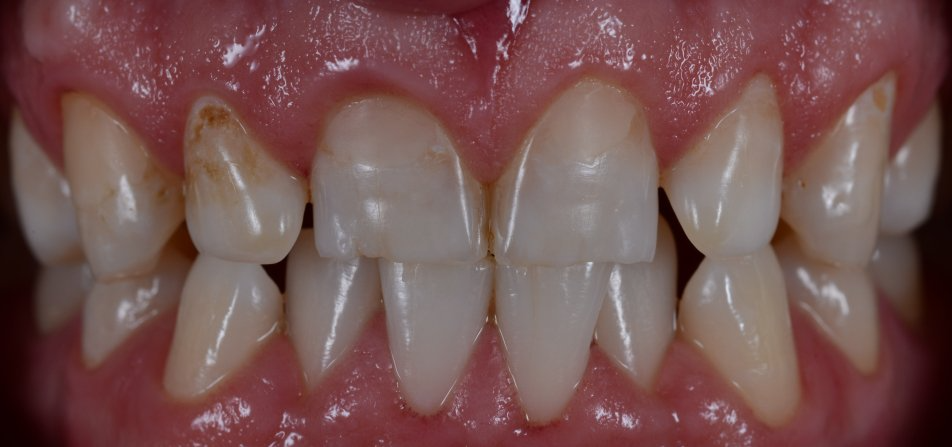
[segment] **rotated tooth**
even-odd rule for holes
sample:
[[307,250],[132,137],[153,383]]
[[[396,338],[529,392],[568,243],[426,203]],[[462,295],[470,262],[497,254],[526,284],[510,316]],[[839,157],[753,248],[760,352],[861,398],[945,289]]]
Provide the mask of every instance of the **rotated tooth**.
[[434,414],[442,407],[467,363],[481,329],[485,326],[492,289],[493,264],[485,259],[472,264],[427,264],[394,262],[380,259],[380,270],[390,347],[397,375],[404,397],[413,409],[424,415]]
[[594,80],[587,80],[579,83],[559,97],[527,137],[523,148],[495,186],[493,224],[495,257],[502,264],[565,266],[591,261],[627,263],[650,261],[655,253],[658,205],[657,198],[658,170],[645,115],[642,106],[621,90]]
[[289,335],[296,348],[308,385],[314,387],[331,367],[356,341],[365,325],[379,307],[381,294],[377,261],[369,258],[346,260],[319,257],[315,248],[312,230],[304,229],[288,258],[286,277],[287,313]]
[[599,346],[637,383],[644,389],[652,389],[656,375],[675,332],[677,296],[676,284],[677,262],[673,234],[663,218],[659,221],[657,250],[653,261],[649,263],[625,264],[614,264],[610,276],[606,301],[602,306],[596,328],[596,336]]
[[790,420],[798,406],[801,395],[798,366],[784,284],[783,273],[772,248],[768,246],[748,256],[722,259],[708,258],[703,261],[687,284],[679,309],[679,326],[686,339],[695,344],[725,379],[737,389],[758,418],[770,426],[777,427]]
[[510,371],[517,388],[520,399],[530,421],[534,423],[546,423],[559,417],[569,402],[586,368],[595,325],[607,288],[611,265],[591,262],[567,267],[523,267],[497,264],[495,309],[498,326],[506,347]]
[[82,335],[82,346],[85,365],[89,368],[94,368],[100,365],[116,347],[120,346],[135,330],[162,313],[170,309],[177,303],[189,266],[189,260],[174,249],[167,249],[160,259],[155,272],[140,276],[126,278],[112,282],[96,282],[88,296],[84,308]]
[[70,186],[29,133],[19,112],[14,112],[11,120],[10,137],[11,169],[13,188],[22,229],[31,251],[42,264],[47,265],[67,264],[81,261],[83,257],[77,225],[75,210],[71,201]]
[[763,75],[752,80],[739,100],[692,149],[665,174],[663,185],[684,231],[695,247],[707,256],[723,257],[749,254],[768,244],[776,229],[780,214],[783,137],[782,120],[774,91],[770,80]]
[[903,318],[910,324],[915,324],[920,321],[922,309],[921,275],[919,254],[916,242],[910,235],[901,236],[881,236],[868,268],[873,281]]
[[938,105],[933,105],[925,117],[890,161],[885,172],[883,191],[883,200],[881,216],[881,231],[888,234],[904,234],[912,231],[926,220],[930,212],[940,165],[942,125]]
[[101,103],[85,94],[66,94],[62,99],[65,172],[71,186],[84,251],[93,272],[100,281],[147,273],[154,268],[166,242],[183,220],[184,213],[180,179],[164,169],[151,157],[140,138]]
[[325,257],[352,259],[358,256],[381,257],[402,262],[437,263],[447,261],[475,262],[487,254],[484,187],[465,171],[448,134],[436,119],[420,107],[392,97],[369,97],[346,105],[330,121],[312,166],[311,180],[314,208],[314,223],[318,252]]
[[48,334],[58,329],[70,319],[81,306],[93,284],[93,276],[88,266],[84,263],[69,264],[45,267],[41,270],[36,283],[34,294],[34,301],[37,326],[41,334]]
[[276,330],[282,316],[282,301],[279,289],[260,265],[230,262],[199,254],[186,279],[178,311],[177,322],[165,370],[164,383],[166,390],[174,397],[180,399],[192,399],[204,394],[251,358]]
[[259,264],[277,263],[289,253],[300,231],[307,198],[307,188],[305,182],[293,175],[279,162],[272,158],[262,146],[250,135],[232,109],[222,101],[215,98],[202,98],[195,103],[188,122],[185,146],[186,193],[186,212],[189,231],[199,251],[226,260]]
[[891,118],[895,94],[895,78],[888,74],[860,95],[816,148],[796,171],[785,179],[782,217],[796,232],[804,251],[813,257],[836,264],[863,266],[870,260],[878,232],[883,179],[889,146]]

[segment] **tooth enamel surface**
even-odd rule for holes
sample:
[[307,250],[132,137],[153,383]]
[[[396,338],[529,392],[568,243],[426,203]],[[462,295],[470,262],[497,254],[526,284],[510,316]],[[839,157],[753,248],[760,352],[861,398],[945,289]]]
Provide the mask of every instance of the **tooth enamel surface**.
[[84,306],[82,333],[83,357],[86,367],[93,368],[98,366],[138,328],[160,314],[172,308],[178,300],[189,266],[189,260],[174,250],[166,250],[160,259],[156,272],[140,276],[126,278],[111,282],[96,282],[89,294]]
[[495,186],[493,223],[494,253],[499,263],[526,265],[566,266],[591,261],[630,263],[651,261],[655,248],[658,205],[657,200],[658,170],[644,112],[641,106],[620,89],[592,80],[586,80],[577,84],[559,97],[527,137],[523,148]]
[[763,76],[757,76],[749,85],[738,101],[691,150],[666,173],[663,186],[686,234],[696,248],[707,256],[723,257],[749,254],[768,244],[776,228],[780,214],[783,138],[782,120],[771,81]]
[[282,313],[282,301],[279,289],[259,265],[229,262],[205,255],[199,255],[188,274],[182,291],[175,331],[166,366],[164,381],[165,388],[174,398],[185,399],[195,398],[205,393],[250,359],[260,346],[264,344],[277,329]]
[[358,256],[379,257],[404,262],[478,261],[487,254],[485,205],[483,186],[465,171],[450,138],[436,118],[417,106],[392,97],[370,97],[347,104],[329,122],[322,143],[314,158],[311,179],[314,208],[314,223],[318,252],[325,257],[351,259]]
[[342,355],[353,346],[367,322],[379,307],[381,299],[380,281],[377,260],[366,258],[343,260],[319,257],[315,248],[312,230],[304,229],[288,258],[286,277],[287,313],[289,334],[298,354],[308,385],[312,388]]
[[150,156],[140,139],[110,111],[97,101],[83,94],[68,94],[62,99],[65,171],[72,190],[84,252],[92,270],[98,279],[105,280],[146,273],[153,269],[166,242],[183,220],[184,214],[181,180],[162,168]]
[[586,263],[567,267],[524,267],[497,265],[495,289],[495,307],[497,323],[505,344],[509,366],[521,402],[530,421],[536,424],[543,424],[560,417],[574,393],[587,365],[594,328],[605,295],[611,268],[610,264]]
[[52,163],[29,133],[19,113],[14,111],[11,122],[10,135],[11,168],[12,182],[22,229],[29,247],[36,258],[44,265],[75,263],[83,259],[75,212],[70,196],[70,187],[59,171]]
[[895,94],[895,79],[890,74],[862,93],[797,170],[785,179],[782,217],[796,232],[804,251],[812,257],[836,264],[862,266],[866,264],[871,256],[878,232],[883,179],[889,144],[891,117]]
[[942,125],[938,105],[933,105],[927,114],[907,140],[889,162],[885,171],[881,217],[881,231],[888,234],[904,234],[912,231],[926,220],[930,212],[940,165]]
[[427,264],[394,262],[380,259],[380,269],[390,347],[398,379],[405,399],[418,412],[425,415],[434,414],[442,407],[467,363],[479,333],[486,323],[489,303],[492,292],[493,264],[486,259],[472,264]]
[[657,372],[675,332],[677,296],[676,284],[677,266],[676,254],[673,236],[666,222],[659,217],[658,242],[654,260],[650,263],[614,264],[609,279],[606,299],[601,309],[596,328],[596,338],[600,347],[637,383],[646,390],[650,390],[653,386]]
[[41,334],[48,334],[58,329],[70,319],[81,306],[93,284],[93,276],[86,263],[75,263],[42,268],[36,282],[34,294],[35,311],[37,326]]
[[286,256],[295,242],[300,231],[307,198],[307,183],[293,175],[269,154],[248,132],[231,109],[222,101],[212,98],[203,98],[196,102],[188,121],[185,148],[187,224],[194,243],[200,252],[231,261],[264,264],[277,263]]
[[784,285],[783,273],[771,248],[767,246],[756,253],[743,257],[719,259],[708,258],[703,261],[687,284],[679,309],[679,322],[682,335],[696,346],[721,374],[725,380],[737,389],[758,418],[770,426],[777,427],[790,420],[798,406],[801,394],[797,360]]
[[919,254],[915,239],[908,235],[900,236],[887,236],[879,237],[875,251],[868,267],[870,276],[878,288],[905,320],[909,323],[914,324],[920,321],[922,309],[921,275]]

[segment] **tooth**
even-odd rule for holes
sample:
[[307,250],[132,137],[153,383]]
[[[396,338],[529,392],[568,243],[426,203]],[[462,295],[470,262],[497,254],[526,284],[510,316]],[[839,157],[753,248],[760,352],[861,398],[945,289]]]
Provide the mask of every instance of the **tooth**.
[[696,346],[730,384],[736,388],[758,418],[770,426],[777,427],[790,420],[797,408],[801,394],[796,353],[784,286],[783,273],[771,248],[768,246],[748,256],[722,259],[708,258],[703,261],[687,284],[679,309],[679,322],[682,335]]
[[166,242],[183,220],[183,200],[181,192],[181,181],[151,158],[140,138],[103,105],[91,97],[81,94],[68,94],[62,99],[65,172],[72,189],[84,251],[91,268],[98,279],[105,280],[146,273],[153,269]]
[[523,267],[497,264],[495,307],[497,323],[507,351],[510,371],[517,388],[520,399],[530,421],[543,424],[561,416],[586,368],[595,324],[605,295],[611,264],[589,263],[566,267],[547,267],[541,266]]
[[100,365],[116,347],[120,346],[135,330],[162,313],[172,308],[178,300],[189,266],[189,259],[172,249],[167,249],[160,259],[155,272],[141,276],[125,278],[112,282],[96,282],[88,296],[84,307],[82,337],[83,358],[87,368],[94,368]]
[[889,75],[869,88],[856,100],[799,168],[785,180],[782,217],[796,232],[804,251],[813,257],[836,264],[864,266],[871,256],[878,230],[883,178],[889,145],[892,108],[895,95],[895,78]]
[[288,258],[286,277],[287,313],[289,334],[299,356],[308,385],[313,387],[343,354],[355,343],[366,324],[380,306],[381,294],[378,268],[376,259],[360,258],[345,260],[319,257],[314,246],[312,230],[304,229]]
[[908,323],[915,324],[920,320],[922,311],[921,274],[918,248],[914,239],[910,235],[902,236],[881,236],[868,267],[870,275],[876,285],[899,313]]
[[762,75],[752,81],[736,104],[722,117],[702,140],[666,173],[663,185],[684,231],[695,247],[707,256],[723,257],[749,254],[768,244],[777,226],[780,212],[783,138],[782,121],[771,81]]
[[644,389],[652,389],[655,377],[674,334],[676,323],[677,292],[676,288],[677,262],[673,236],[664,218],[659,218],[657,250],[653,261],[649,263],[625,264],[614,264],[608,284],[607,298],[601,309],[596,328],[596,338],[600,347],[637,383]]
[[272,264],[280,261],[289,253],[300,231],[307,198],[307,185],[269,155],[265,150],[247,131],[242,123],[228,105],[216,98],[204,98],[196,101],[188,122],[185,149],[186,185],[186,208],[188,229],[199,251],[226,260],[259,264]]
[[199,254],[188,275],[182,291],[176,326],[165,371],[164,386],[173,397],[180,399],[192,399],[204,394],[249,360],[259,347],[263,345],[277,329],[282,315],[282,298],[277,286],[268,276],[260,265],[230,262]]
[[44,265],[68,264],[77,262],[83,259],[76,219],[76,215],[70,196],[70,186],[29,133],[20,114],[15,111],[11,120],[10,137],[11,171],[14,192],[23,232],[27,242],[36,258]]
[[495,186],[493,227],[495,257],[502,264],[566,266],[590,261],[628,263],[651,261],[655,248],[658,206],[657,198],[658,170],[644,111],[638,103],[617,88],[588,79],[571,88],[554,103],[526,139],[525,146]]
[[397,375],[404,397],[413,409],[424,415],[434,414],[442,407],[467,363],[480,331],[486,324],[490,297],[492,293],[492,263],[485,259],[472,264],[427,264],[394,262],[380,259],[380,268],[390,347]]
[[930,212],[940,165],[941,147],[941,121],[938,106],[934,104],[925,117],[898,151],[887,166],[884,179],[881,219],[881,231],[888,234],[904,234],[912,231],[926,220]]
[[381,257],[402,262],[438,263],[445,261],[477,261],[487,254],[484,194],[482,186],[465,171],[449,136],[436,118],[417,106],[392,97],[371,97],[346,105],[329,123],[322,143],[313,161],[311,179],[314,208],[314,223],[318,252],[325,257],[352,259],[358,256]]
[[84,263],[77,263],[43,267],[37,279],[34,295],[35,310],[37,326],[41,334],[48,334],[58,329],[70,319],[81,306],[93,283],[93,278],[88,266]]

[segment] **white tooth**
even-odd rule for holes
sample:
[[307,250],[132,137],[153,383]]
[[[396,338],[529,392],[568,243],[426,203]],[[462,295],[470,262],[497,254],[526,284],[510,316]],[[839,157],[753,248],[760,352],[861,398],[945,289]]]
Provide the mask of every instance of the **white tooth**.
[[83,358],[87,368],[94,368],[100,365],[116,347],[120,346],[135,330],[162,313],[170,309],[177,303],[189,266],[189,260],[174,249],[167,249],[160,259],[155,272],[140,276],[126,278],[112,282],[96,282],[88,296],[84,307],[82,337]]
[[627,263],[651,261],[655,250],[658,206],[657,198],[658,170],[644,111],[640,105],[620,89],[592,80],[586,80],[569,89],[554,103],[527,137],[523,148],[495,186],[493,226],[495,256],[500,264],[566,266],[591,261]]
[[426,264],[393,262],[380,259],[380,269],[390,347],[397,375],[404,397],[413,409],[424,415],[435,414],[442,407],[467,363],[481,329],[485,326],[492,289],[493,264],[485,259],[472,264]]
[[914,239],[910,235],[902,236],[881,236],[868,268],[873,281],[903,318],[910,324],[914,324],[920,321],[922,309],[921,280],[921,274],[918,248]]
[[306,381],[310,387],[314,387],[339,358],[353,346],[366,324],[379,307],[381,298],[380,281],[376,259],[362,258],[343,260],[319,257],[314,246],[312,230],[304,229],[288,258],[286,277],[287,313],[289,334],[301,361]]
[[783,135],[782,121],[776,97],[770,80],[762,75],[754,78],[738,101],[693,148],[665,174],[663,185],[684,231],[695,247],[707,256],[721,257],[745,255],[756,251],[769,243],[778,223],[781,203],[781,190]]
[[14,193],[21,224],[26,240],[33,254],[44,266],[74,263],[83,259],[74,207],[71,201],[69,185],[29,133],[22,118],[18,112],[13,112],[10,132],[11,173]]
[[677,262],[673,234],[663,218],[659,222],[657,250],[653,261],[649,263],[625,264],[614,264],[608,284],[607,298],[601,310],[596,328],[596,336],[599,346],[637,383],[644,389],[652,389],[657,372],[675,332],[677,296],[676,284]]
[[889,145],[892,109],[895,95],[895,78],[889,75],[862,93],[797,170],[785,179],[782,217],[796,232],[804,251],[813,257],[836,264],[863,266],[868,262],[874,247],[878,230],[883,178]]
[[86,263],[76,263],[46,267],[42,268],[35,286],[34,297],[36,320],[39,331],[43,334],[48,334],[58,329],[72,317],[82,304],[93,283],[93,276]]
[[881,216],[881,231],[888,234],[904,234],[912,231],[926,220],[931,209],[940,166],[942,125],[938,106],[934,104],[924,118],[888,164],[885,173],[883,191],[883,200]]
[[164,381],[165,389],[174,397],[180,399],[192,399],[204,394],[249,360],[277,329],[282,316],[282,299],[279,289],[260,265],[229,262],[205,255],[199,255],[192,267],[185,282],[178,311],[177,322],[166,366]]
[[155,267],[164,245],[184,219],[181,180],[161,167],[149,154],[140,138],[103,105],[91,97],[81,94],[68,94],[62,99],[65,172],[72,189],[84,251],[93,272],[99,280],[109,280],[121,277],[147,273]]
[[526,267],[497,265],[496,284],[496,316],[499,329],[505,343],[510,371],[518,391],[519,397],[530,421],[534,423],[545,423],[560,417],[574,393],[587,365],[594,328],[606,291],[611,265],[602,263],[587,263],[566,267]]
[[783,274],[771,247],[767,246],[750,256],[722,259],[708,258],[703,261],[687,284],[679,310],[679,321],[682,334],[699,349],[728,382],[736,388],[758,418],[770,426],[777,427],[790,420],[798,406],[801,395],[798,365],[784,284]]
[[277,263],[289,253],[300,231],[307,199],[307,188],[305,182],[293,175],[255,140],[227,104],[215,98],[203,98],[196,102],[189,118],[185,143],[186,195],[187,224],[192,238],[200,252],[226,260],[259,264]]
[[322,256],[350,259],[358,256],[381,257],[402,262],[477,261],[487,254],[484,194],[482,185],[465,171],[449,136],[436,118],[417,106],[392,97],[371,97],[348,104],[329,121],[322,144],[314,157],[311,176],[316,244]]

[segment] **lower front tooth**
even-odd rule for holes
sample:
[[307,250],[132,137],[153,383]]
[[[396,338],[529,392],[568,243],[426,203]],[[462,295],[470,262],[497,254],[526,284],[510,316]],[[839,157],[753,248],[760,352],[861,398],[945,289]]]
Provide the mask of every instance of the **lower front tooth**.
[[379,262],[390,346],[398,378],[406,400],[416,411],[427,415],[436,413],[443,405],[466,365],[481,329],[485,326],[492,289],[493,265],[486,259],[470,264],[426,264],[393,262],[382,259]]
[[204,394],[251,358],[276,330],[282,317],[282,299],[279,289],[260,265],[230,262],[199,254],[189,273],[182,291],[175,330],[165,370],[164,385],[169,394],[178,399],[191,399]]
[[541,424],[557,419],[566,407],[587,366],[594,328],[605,294],[612,264],[590,263],[564,267],[524,267],[498,264],[496,279],[496,309],[497,323],[505,344],[510,370],[524,408],[530,421]]
[[37,326],[41,334],[47,334],[59,328],[72,317],[82,304],[93,284],[94,279],[88,266],[84,263],[44,267],[37,278],[34,295],[35,309]]
[[907,235],[902,236],[881,236],[878,242],[872,259],[868,267],[871,277],[883,294],[893,305],[902,317],[910,324],[915,324],[920,320],[922,311],[921,276],[919,254],[915,239]]

